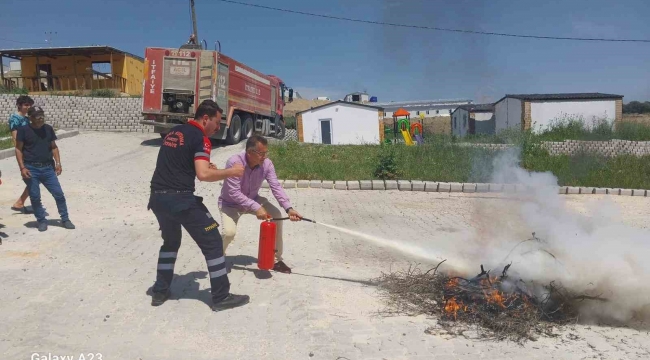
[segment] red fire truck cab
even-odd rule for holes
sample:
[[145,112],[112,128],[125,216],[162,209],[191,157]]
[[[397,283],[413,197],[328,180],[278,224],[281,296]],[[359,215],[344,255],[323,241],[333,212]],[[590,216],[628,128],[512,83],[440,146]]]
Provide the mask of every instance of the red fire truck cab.
[[142,105],[143,124],[154,126],[154,131],[164,137],[169,129],[188,120],[193,118],[197,106],[206,99],[211,99],[217,102],[224,111],[219,131],[211,136],[215,139],[224,140],[229,144],[235,144],[251,136],[254,132],[264,136],[283,138],[285,134],[283,111],[286,95],[290,103],[293,98],[293,90],[287,87],[280,78],[272,75],[265,75],[217,51],[204,50],[199,46],[183,46],[179,49],[150,47],[146,49]]

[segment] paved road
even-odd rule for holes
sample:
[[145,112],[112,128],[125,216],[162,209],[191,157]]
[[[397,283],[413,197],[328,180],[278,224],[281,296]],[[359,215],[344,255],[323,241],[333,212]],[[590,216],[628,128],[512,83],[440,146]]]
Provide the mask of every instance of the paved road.
[[[256,268],[258,221],[251,217],[241,219],[239,235],[230,252],[232,292],[250,294],[253,300],[248,306],[216,314],[209,310],[210,293],[204,260],[197,246],[185,232],[177,264],[172,300],[160,307],[151,307],[148,292],[155,278],[156,255],[161,242],[153,214],[146,211],[147,190],[160,141],[152,135],[86,133],[60,142],[64,171],[61,180],[77,230],[69,231],[54,225],[45,233],[37,232],[31,215],[12,214],[9,208],[22,187],[14,158],[0,161],[4,184],[0,186],[0,222],[6,235],[0,248],[0,359],[33,359],[32,354],[75,355],[101,352],[103,359],[472,359],[564,358],[649,359],[650,337],[647,332],[620,328],[576,326],[554,339],[544,339],[521,346],[509,343],[483,342],[424,333],[436,321],[423,317],[381,317],[382,297],[368,281],[391,269],[408,266],[409,257],[338,231],[308,223],[286,224],[285,258],[294,271],[293,275],[259,273]],[[296,209],[308,217],[382,237],[435,248],[436,243],[452,244],[477,231],[475,209],[483,207],[507,208],[511,200],[480,194],[447,194],[292,189],[288,191]],[[643,226],[648,215],[647,199],[627,198],[625,212],[631,226]],[[216,216],[219,185],[200,183],[197,190]],[[212,161],[221,166],[229,155],[240,150],[239,145],[214,149]],[[45,192],[44,201],[54,220],[58,219],[53,199]],[[577,210],[583,211],[585,198],[567,198]]]

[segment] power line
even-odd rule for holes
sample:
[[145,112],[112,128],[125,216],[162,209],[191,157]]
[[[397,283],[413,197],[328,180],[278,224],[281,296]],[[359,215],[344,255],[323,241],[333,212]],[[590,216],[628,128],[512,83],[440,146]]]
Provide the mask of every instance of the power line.
[[536,39],[559,40],[584,41],[616,42],[633,42],[650,43],[650,39],[620,39],[598,38],[563,37],[528,35],[490,32],[446,28],[412,25],[374,21],[358,19],[312,13],[287,9],[278,8],[229,0],[215,0],[221,2],[265,9],[284,12],[310,16],[361,23],[398,27],[440,31],[483,35],[492,36],[499,36],[521,38],[531,38]]
[[44,43],[29,42],[19,41],[4,38],[0,38],[1,41],[13,42],[14,43],[31,44],[38,44],[43,45]]

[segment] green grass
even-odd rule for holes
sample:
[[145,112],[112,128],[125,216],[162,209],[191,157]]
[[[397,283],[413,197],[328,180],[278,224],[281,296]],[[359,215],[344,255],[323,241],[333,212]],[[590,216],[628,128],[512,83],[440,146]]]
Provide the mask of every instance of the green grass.
[[[270,156],[274,163],[279,178],[298,180],[345,180],[402,179],[450,182],[490,182],[493,169],[493,161],[502,151],[459,146],[448,136],[428,137],[425,146],[385,145],[359,145],[341,146],[300,144],[293,142],[270,145]],[[521,155],[520,166],[529,171],[545,172],[550,171],[557,177],[559,185],[633,188],[650,189],[650,157],[621,156],[610,158],[586,153],[569,156],[551,156],[544,150],[534,145],[538,143],[522,136],[517,150]]]
[[650,189],[650,156],[638,157],[627,155],[608,158],[592,154],[586,153],[572,156],[565,155],[559,156],[536,156],[528,159],[527,168],[538,172],[551,171],[558,179],[559,185],[604,187],[619,188]]
[[353,145],[347,146],[303,145],[293,142],[269,146],[270,156],[274,163],[279,177],[285,179],[353,180],[366,179],[379,179],[375,174],[381,160],[390,157],[393,153],[398,172],[394,178],[446,181],[472,181],[485,180],[489,175],[489,167],[481,164],[490,163],[495,153],[488,150],[457,146],[447,142],[439,141],[430,143],[426,146],[382,145]]
[[11,134],[8,123],[6,122],[2,123],[0,123],[0,138],[11,136]]
[[9,148],[13,148],[14,146],[12,139],[7,139],[3,140],[0,140],[0,150],[9,149]]
[[521,131],[511,130],[504,131],[497,135],[470,135],[457,141],[477,143],[516,143],[520,142],[523,136],[527,136],[533,141],[555,141],[574,140],[597,141],[608,141],[614,139],[637,141],[650,141],[650,126],[642,123],[625,122],[615,125],[611,124],[604,120],[595,120],[589,123],[582,119],[568,118],[563,118],[555,121],[545,128],[538,128],[538,132],[534,133],[522,133]]
[[13,141],[12,141],[8,123],[4,122],[6,123],[0,123],[0,138],[4,138],[8,137],[8,139],[2,140],[0,140],[0,150],[6,149],[14,147]]

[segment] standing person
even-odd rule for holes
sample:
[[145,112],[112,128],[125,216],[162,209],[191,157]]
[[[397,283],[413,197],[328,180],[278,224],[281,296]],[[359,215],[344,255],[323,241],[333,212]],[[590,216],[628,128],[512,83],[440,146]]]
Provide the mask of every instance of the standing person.
[[185,228],[200,248],[206,260],[210,278],[212,298],[212,311],[219,311],[244,305],[249,302],[249,296],[230,294],[230,285],[225,267],[222,239],[218,230],[218,225],[204,204],[201,197],[194,196],[195,186],[195,177],[202,181],[214,182],[230,177],[243,176],[243,166],[222,170],[217,169],[210,162],[211,143],[208,137],[218,130],[223,111],[213,100],[205,100],[198,106],[194,119],[185,124],[172,128],[164,140],[159,152],[155,169],[151,182],[151,193],[148,208],[153,211],[159,223],[163,244],[160,249],[157,268],[157,278],[153,287],[152,306],[162,305],[171,295],[170,289],[182,234],[181,227]]
[[63,226],[67,229],[76,229],[69,219],[65,197],[58,179],[62,172],[62,168],[58,146],[55,141],[57,138],[53,128],[45,122],[45,115],[43,109],[37,106],[29,108],[28,113],[30,124],[18,128],[16,139],[16,158],[23,178],[28,188],[29,195],[38,224],[38,230],[42,232],[47,230],[48,225],[45,216],[45,211],[41,203],[40,184],[42,183],[54,198],[60,215]]
[[[26,95],[20,95],[16,101],[17,111],[11,115],[8,120],[14,146],[16,145],[17,128],[30,124],[27,114],[30,107],[33,106],[34,102],[32,98]],[[27,213],[25,202],[29,195],[28,192],[28,187],[26,186],[23,192],[11,208],[11,210],[17,211],[23,213]]]
[[[270,217],[277,218],[282,217],[281,211],[265,198],[257,195],[265,178],[275,198],[288,215],[291,221],[299,221],[302,217],[291,205],[290,200],[278,181],[274,166],[271,160],[267,158],[268,152],[268,141],[263,137],[255,135],[247,139],[246,150],[229,158],[226,164],[226,168],[239,165],[244,165],[246,169],[242,178],[230,178],[224,181],[219,200],[219,207],[221,211],[223,224],[224,254],[229,244],[233,241],[236,234],[238,220],[242,214],[254,214],[259,220],[265,220]],[[272,270],[284,273],[291,273],[291,269],[285,264],[282,257],[283,252],[282,223],[280,220],[276,228],[276,242],[275,257],[277,261]]]

